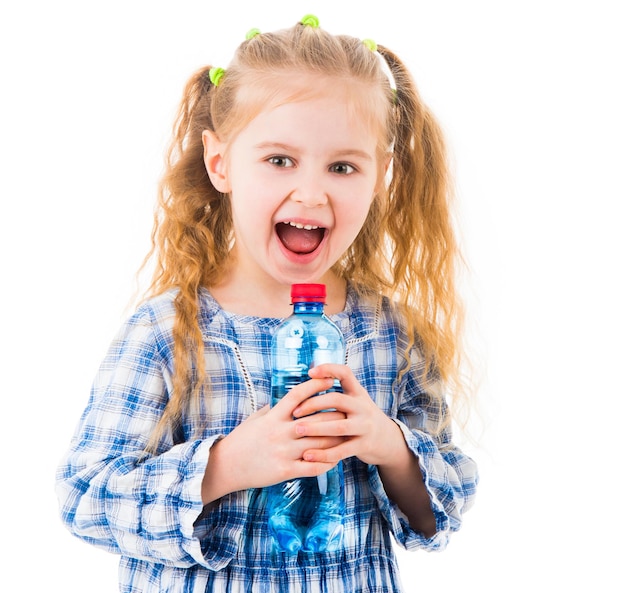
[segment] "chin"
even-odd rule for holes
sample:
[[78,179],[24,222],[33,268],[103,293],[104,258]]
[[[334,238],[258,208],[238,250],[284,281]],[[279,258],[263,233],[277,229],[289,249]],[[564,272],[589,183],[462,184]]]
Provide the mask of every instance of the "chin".
[[284,267],[279,271],[277,270],[273,275],[274,279],[282,284],[307,283],[320,283],[329,270],[326,268],[321,269],[316,266],[314,270],[309,266],[289,266],[288,269]]

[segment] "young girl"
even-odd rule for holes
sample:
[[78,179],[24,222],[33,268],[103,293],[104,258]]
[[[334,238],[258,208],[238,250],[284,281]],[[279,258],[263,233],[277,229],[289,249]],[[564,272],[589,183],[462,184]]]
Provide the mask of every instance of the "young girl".
[[[204,67],[186,85],[163,181],[153,237],[156,268],[150,296],[121,328],[97,374],[90,399],[59,472],[57,489],[63,521],[76,536],[121,556],[120,589],[125,592],[187,591],[270,592],[388,592],[401,590],[391,538],[407,549],[441,550],[473,501],[477,479],[475,464],[451,443],[449,398],[458,399],[460,308],[454,282],[457,249],[450,219],[446,161],[440,130],[422,102],[404,65],[391,51],[370,41],[327,34],[310,15],[292,28],[272,33],[251,32],[226,70]],[[320,475],[340,462],[344,466],[346,509],[343,544],[337,552],[284,554],[272,548],[262,488],[293,478]],[[290,285],[317,281],[328,286],[327,312],[345,334],[347,365],[321,365],[310,371],[310,380],[294,388],[271,409],[269,344],[274,329],[290,312]],[[327,388],[339,378],[344,392],[309,397]]]

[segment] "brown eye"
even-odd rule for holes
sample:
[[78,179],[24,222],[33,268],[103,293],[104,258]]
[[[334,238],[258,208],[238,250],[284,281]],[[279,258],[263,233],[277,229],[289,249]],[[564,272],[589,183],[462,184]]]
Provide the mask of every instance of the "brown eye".
[[330,170],[335,173],[343,175],[347,175],[353,173],[356,169],[352,165],[345,163],[336,163],[330,167]]
[[283,156],[273,156],[268,159],[269,163],[278,167],[284,168],[291,167],[295,166],[293,162],[290,158]]

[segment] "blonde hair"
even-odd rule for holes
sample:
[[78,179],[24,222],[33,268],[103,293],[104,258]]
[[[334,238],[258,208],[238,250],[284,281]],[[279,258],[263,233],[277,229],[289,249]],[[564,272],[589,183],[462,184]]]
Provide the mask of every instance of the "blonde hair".
[[230,202],[211,185],[203,160],[202,131],[210,130],[227,143],[270,103],[286,99],[275,79],[287,74],[292,81],[295,73],[320,75],[323,80],[338,79],[362,87],[359,102],[380,131],[380,159],[392,155],[386,186],[376,195],[362,230],[332,270],[361,290],[372,289],[397,301],[408,319],[411,346],[418,340],[429,370],[434,370],[453,397],[459,394],[462,309],[455,282],[459,253],[451,216],[451,187],[442,132],[428,108],[422,102],[410,73],[400,59],[386,47],[378,46],[376,52],[357,38],[331,35],[323,30],[299,23],[289,29],[257,35],[241,44],[217,87],[208,78],[209,66],[198,70],[187,83],[176,120],[161,182],[150,255],[156,267],[148,295],[155,295],[172,288],[177,288],[174,334],[175,375],[172,396],[156,432],[157,436],[177,424],[194,399],[206,393],[202,337],[198,323],[198,291],[217,282],[222,276],[231,245],[232,225]]

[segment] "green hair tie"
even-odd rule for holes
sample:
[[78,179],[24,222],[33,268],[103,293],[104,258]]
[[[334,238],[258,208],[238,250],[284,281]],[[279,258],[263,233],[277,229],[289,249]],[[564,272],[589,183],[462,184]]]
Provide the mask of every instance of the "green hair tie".
[[373,52],[377,52],[377,46],[376,42],[371,39],[363,39],[363,44]]
[[249,40],[262,33],[261,32],[260,29],[256,28],[252,28],[246,33],[245,40]]
[[210,80],[216,87],[219,86],[221,80],[225,73],[224,69],[220,67],[214,67],[209,70],[208,76]]
[[316,16],[309,14],[303,17],[300,22],[301,24],[306,26],[310,26],[313,28],[318,28],[319,26],[319,20]]

